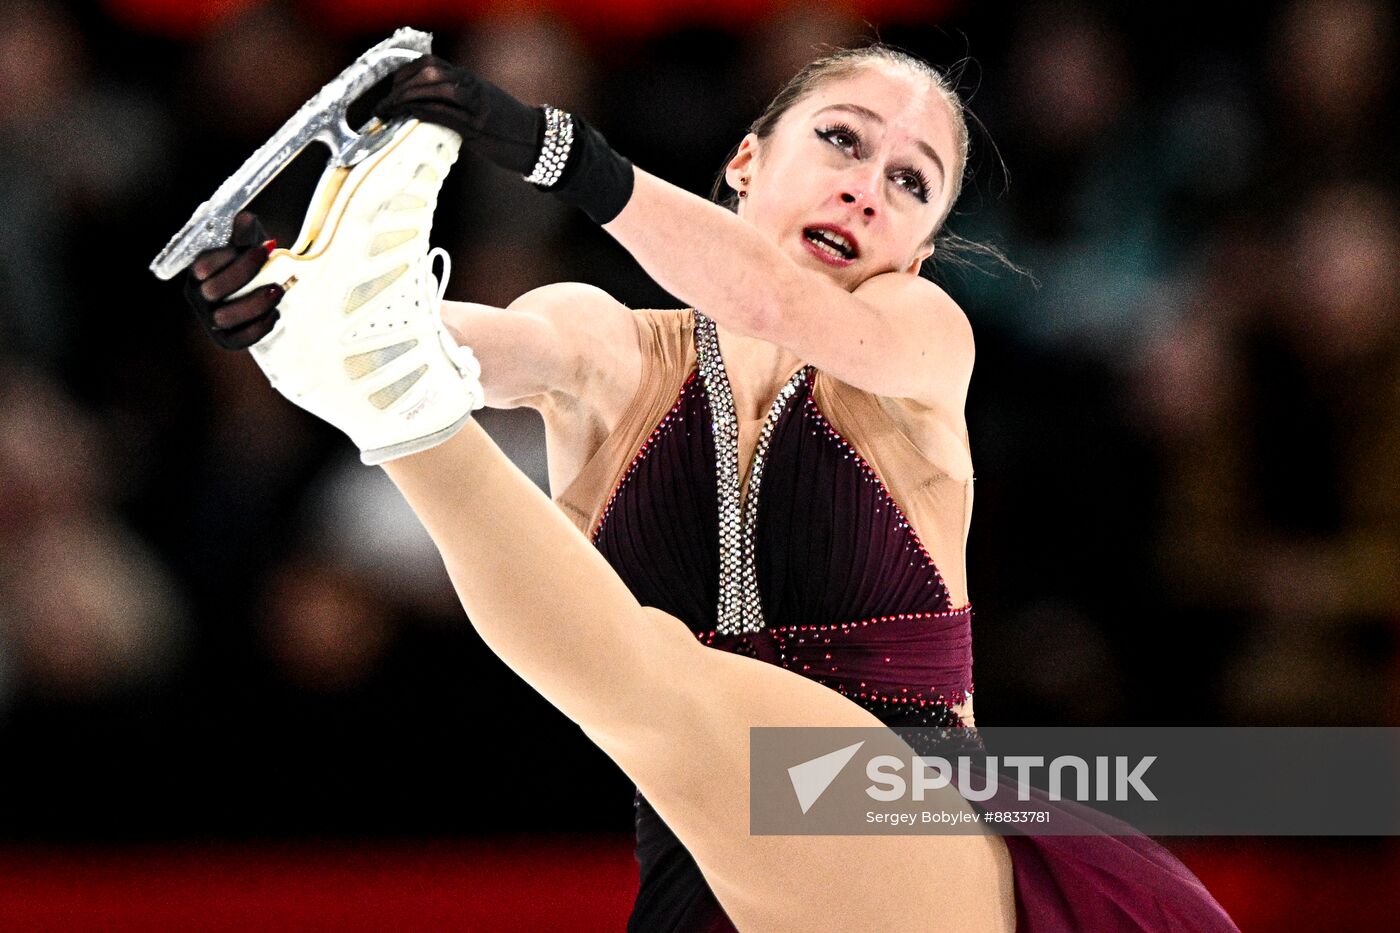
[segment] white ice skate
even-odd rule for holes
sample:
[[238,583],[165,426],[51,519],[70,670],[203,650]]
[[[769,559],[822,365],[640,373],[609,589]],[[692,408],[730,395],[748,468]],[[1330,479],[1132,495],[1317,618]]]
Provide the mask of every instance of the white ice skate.
[[432,218],[441,185],[457,156],[461,137],[447,129],[410,119],[384,125],[373,121],[357,139],[358,161],[346,167],[333,157],[318,185],[300,234],[291,248],[274,250],[256,277],[234,297],[273,283],[284,288],[277,325],[249,351],[272,383],[289,400],[346,432],[359,447],[364,463],[375,464],[432,447],[454,434],[484,401],[477,363],[469,348],[457,346],[441,322],[439,285],[431,270],[433,255],[446,253],[428,249]]
[[355,167],[328,169],[296,245],[275,251],[244,292],[275,282],[285,290],[276,327],[249,350],[274,386],[295,403],[348,433],[361,449],[363,462],[374,464],[436,445],[454,433],[484,401],[476,360],[468,347],[458,347],[441,323],[439,285],[430,268],[429,232],[440,186],[456,158],[461,139],[453,131],[411,120],[385,130],[391,140]]

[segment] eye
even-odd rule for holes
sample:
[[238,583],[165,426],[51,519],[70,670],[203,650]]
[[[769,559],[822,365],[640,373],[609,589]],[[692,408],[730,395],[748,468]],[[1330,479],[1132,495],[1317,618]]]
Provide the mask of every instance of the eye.
[[817,136],[832,145],[853,155],[858,155],[861,139],[859,133],[848,125],[838,123],[815,131]]
[[919,169],[910,169],[897,173],[894,178],[896,184],[908,191],[925,204],[928,200],[928,182],[926,177]]

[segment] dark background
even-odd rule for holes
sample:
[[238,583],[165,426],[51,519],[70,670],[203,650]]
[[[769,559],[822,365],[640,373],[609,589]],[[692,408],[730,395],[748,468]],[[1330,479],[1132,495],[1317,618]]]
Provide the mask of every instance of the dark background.
[[[979,354],[967,412],[978,479],[968,567],[975,613],[977,718],[981,724],[1396,724],[1400,717],[1400,265],[1394,162],[1395,10],[1372,0],[1255,5],[1189,3],[1129,14],[1073,3],[676,4],[211,3],[111,0],[104,4],[0,2],[0,839],[12,853],[118,851],[133,846],[440,843],[564,833],[617,834],[631,825],[631,786],[594,746],[487,651],[462,617],[434,552],[381,472],[360,467],[347,441],[278,398],[246,356],[212,348],[171,283],[159,283],[145,267],[198,203],[318,87],[399,24],[435,30],[437,52],[468,64],[520,96],[582,112],[641,167],[702,193],[775,88],[821,47],[875,34],[953,71],[974,115],[971,172],[950,230],[1000,248],[1031,275],[938,262],[931,271],[972,318]],[[604,233],[549,199],[463,155],[441,198],[434,238],[454,253],[449,297],[500,304],[551,280],[591,281],[633,307],[676,307]],[[283,174],[255,205],[283,245],[292,242],[324,156],[317,148]],[[1303,855],[1278,843],[1255,850],[1256,880],[1221,877],[1220,899],[1240,916]],[[517,411],[484,413],[481,420],[528,473],[545,482],[539,418]],[[1335,843],[1328,853],[1365,878],[1395,847]]]

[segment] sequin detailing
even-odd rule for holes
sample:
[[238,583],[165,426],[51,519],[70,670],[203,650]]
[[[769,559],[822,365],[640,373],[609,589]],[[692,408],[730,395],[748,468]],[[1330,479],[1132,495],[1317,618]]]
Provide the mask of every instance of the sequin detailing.
[[739,477],[739,427],[732,390],[720,351],[716,325],[698,310],[695,314],[695,339],[699,371],[710,402],[714,439],[720,539],[718,633],[727,634],[761,631],[764,625],[755,560],[755,531],[762,472],[773,429],[788,402],[808,378],[808,367],[803,367],[790,378],[773,401],[759,435],[747,483],[747,496],[741,489]]
[[[758,633],[737,635],[708,630],[694,633],[703,645],[764,660],[798,673],[849,698],[884,721],[910,725],[962,725],[962,720],[954,708],[968,701],[973,689],[970,679],[970,629],[971,605],[955,610],[899,613],[834,624],[802,624],[770,627]],[[966,688],[952,685],[967,682]]]
[[[775,634],[800,633],[819,633],[834,632],[845,633],[855,629],[886,623],[930,619],[957,617],[970,614],[971,608],[970,604],[961,608],[942,611],[932,611],[899,613],[834,624],[792,625],[771,629]],[[727,634],[721,631],[713,630],[696,632],[696,636],[707,644],[712,643],[717,635]]]
[[874,695],[844,695],[886,724],[913,727],[945,727],[968,728],[953,708],[961,701],[935,700],[921,698],[914,702],[905,697],[890,697]]

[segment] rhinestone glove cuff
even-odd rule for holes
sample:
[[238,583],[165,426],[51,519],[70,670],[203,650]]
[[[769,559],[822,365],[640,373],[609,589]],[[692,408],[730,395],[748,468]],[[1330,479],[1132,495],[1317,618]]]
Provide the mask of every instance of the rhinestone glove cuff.
[[[595,222],[601,225],[610,222],[620,213],[630,199],[634,185],[634,174],[631,162],[613,150],[602,135],[581,118],[546,106],[546,128],[536,172],[544,165],[549,165],[549,175],[558,179],[546,184],[535,183],[542,190],[546,190],[565,202],[581,209]],[[556,135],[551,137],[550,130],[558,125]],[[556,125],[553,114],[559,115]]]
[[574,127],[571,115],[550,105],[544,105],[545,127],[544,138],[538,161],[529,175],[524,176],[525,180],[544,190],[552,188],[559,180],[567,163],[574,137]]

